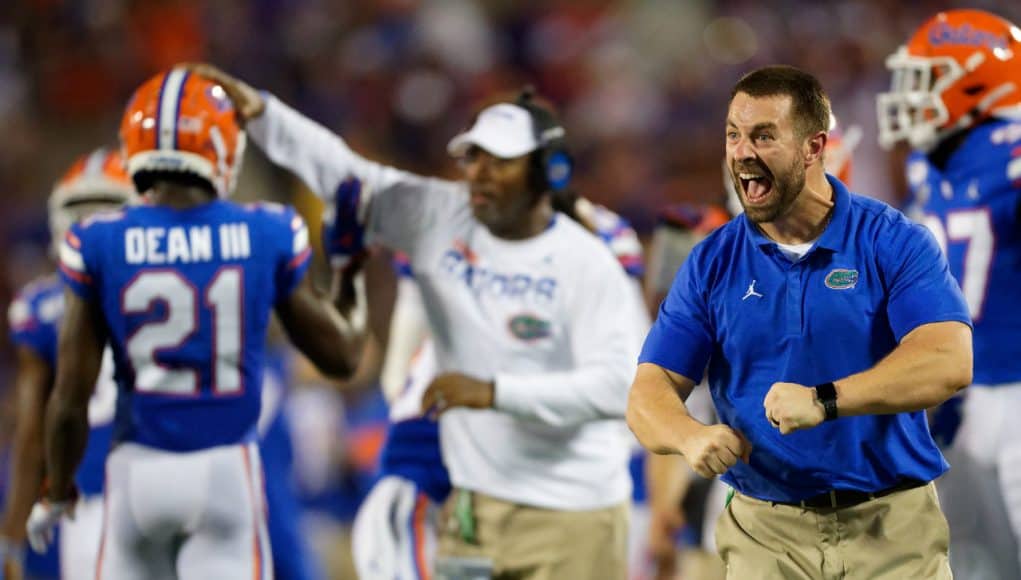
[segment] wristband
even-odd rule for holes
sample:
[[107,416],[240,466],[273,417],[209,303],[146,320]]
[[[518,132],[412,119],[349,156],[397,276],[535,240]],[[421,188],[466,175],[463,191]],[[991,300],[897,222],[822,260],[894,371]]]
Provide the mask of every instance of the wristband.
[[838,418],[837,399],[837,394],[835,386],[833,382],[828,382],[815,386],[816,399],[823,405],[825,413],[825,420],[828,421]]

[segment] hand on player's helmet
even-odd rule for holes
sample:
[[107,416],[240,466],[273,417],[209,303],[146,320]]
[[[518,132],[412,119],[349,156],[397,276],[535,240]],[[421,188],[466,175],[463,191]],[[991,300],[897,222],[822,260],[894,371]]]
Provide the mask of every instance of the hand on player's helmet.
[[42,498],[34,504],[26,524],[27,538],[32,549],[37,553],[43,553],[54,538],[54,530],[63,516],[73,517],[73,510],[76,500],[72,499],[54,502]]
[[798,430],[811,428],[825,421],[825,409],[816,397],[814,389],[806,386],[794,383],[779,382],[772,385],[764,400],[764,409],[767,420],[783,434],[788,434]]
[[493,382],[478,380],[459,373],[447,373],[436,377],[423,394],[421,409],[423,413],[435,417],[454,407],[463,407],[481,409],[493,407],[494,398],[494,386]]
[[242,125],[250,119],[260,116],[265,108],[265,100],[258,90],[237,78],[212,65],[205,63],[188,63],[186,68],[222,86],[233,104],[239,116]]
[[726,425],[717,424],[701,427],[693,434],[687,437],[680,448],[682,454],[696,473],[706,478],[711,478],[723,474],[740,459],[748,462],[751,450],[751,445],[743,435]]
[[322,236],[324,248],[332,266],[337,269],[344,269],[361,260],[365,256],[364,227],[360,219],[361,201],[363,190],[362,182],[352,176],[340,183],[335,194],[333,203],[328,205],[323,214]]

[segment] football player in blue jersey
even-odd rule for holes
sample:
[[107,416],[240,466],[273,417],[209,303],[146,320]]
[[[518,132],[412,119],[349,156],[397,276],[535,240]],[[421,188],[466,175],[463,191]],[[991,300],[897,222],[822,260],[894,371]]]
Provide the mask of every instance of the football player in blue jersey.
[[933,431],[945,446],[952,469],[940,482],[941,499],[951,528],[951,562],[956,578],[1021,578],[1017,546],[1021,533],[1021,423],[1015,419],[1021,408],[1021,312],[1016,305],[1021,280],[1021,29],[1001,17],[978,10],[952,10],[936,14],[922,25],[905,44],[886,60],[893,79],[891,91],[878,96],[880,140],[885,147],[904,140],[913,148],[906,165],[911,200],[906,212],[929,228],[945,252],[953,274],[963,290],[974,325],[974,386],[936,412]]
[[[9,493],[3,516],[2,539],[6,554],[5,578],[20,578],[26,521],[43,479],[42,424],[46,398],[52,389],[56,366],[57,334],[63,307],[61,283],[55,274],[32,282],[20,292],[9,308],[9,322],[12,341],[16,347],[18,366],[16,380],[17,422],[12,453],[12,472]],[[71,579],[90,577],[98,550],[98,538],[102,524],[103,467],[110,440],[116,395],[112,372],[112,359],[104,360],[104,366],[88,409],[90,432],[88,446],[75,478],[81,496],[77,505],[75,520],[63,523],[60,544],[61,577]],[[96,211],[115,209],[135,198],[135,190],[127,175],[119,151],[99,149],[77,160],[55,186],[48,203],[50,229],[55,250],[72,223]]]
[[273,204],[241,205],[222,199],[232,191],[245,141],[232,104],[221,87],[180,67],[152,78],[137,90],[124,113],[120,135],[129,175],[148,203],[109,213],[100,213],[70,228],[60,248],[60,273],[68,288],[58,350],[59,365],[43,428],[48,486],[32,510],[27,527],[32,548],[42,548],[61,516],[71,513],[76,490],[71,478],[87,439],[86,403],[91,393],[105,342],[113,349],[118,390],[113,446],[108,458],[104,526],[96,572],[96,578],[264,578],[272,576],[261,465],[255,442],[260,405],[267,323],[274,310],[292,342],[324,373],[345,378],[352,371],[361,336],[341,314],[342,299],[321,296],[305,276],[310,256],[308,229],[293,209]]

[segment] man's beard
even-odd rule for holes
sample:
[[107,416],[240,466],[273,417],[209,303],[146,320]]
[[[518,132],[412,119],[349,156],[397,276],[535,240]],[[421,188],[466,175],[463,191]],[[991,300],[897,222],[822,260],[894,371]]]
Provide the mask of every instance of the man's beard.
[[[735,165],[732,169],[732,178],[739,193],[738,197],[748,219],[754,223],[768,223],[776,220],[785,214],[795,202],[804,188],[806,177],[806,171],[804,165],[794,158],[790,167],[785,171],[774,173],[769,171],[767,166],[763,164],[740,167]],[[768,194],[771,198],[768,203],[759,205],[750,205],[747,198],[748,194],[742,181],[737,175],[748,170],[754,173],[763,173],[770,179],[772,189]]]

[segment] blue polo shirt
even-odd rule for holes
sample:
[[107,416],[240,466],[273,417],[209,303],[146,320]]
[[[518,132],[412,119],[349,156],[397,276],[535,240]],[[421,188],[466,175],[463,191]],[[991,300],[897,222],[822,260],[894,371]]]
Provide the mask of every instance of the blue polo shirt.
[[832,220],[807,256],[794,264],[744,216],[736,218],[698,244],[680,270],[646,340],[639,362],[651,362],[698,382],[707,368],[711,393],[722,422],[743,433],[752,444],[751,463],[737,462],[722,479],[743,494],[769,501],[798,501],[835,488],[874,491],[892,486],[904,477],[930,481],[949,468],[928,431],[924,412],[839,418],[810,429],[783,436],[767,422],[762,401],[775,381],[811,385],[838,380],[872,367],[892,351],[907,333],[921,324],[952,320],[971,325],[965,301],[933,236],[884,203],[850,193],[838,179],[826,176],[835,191]]

